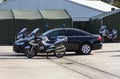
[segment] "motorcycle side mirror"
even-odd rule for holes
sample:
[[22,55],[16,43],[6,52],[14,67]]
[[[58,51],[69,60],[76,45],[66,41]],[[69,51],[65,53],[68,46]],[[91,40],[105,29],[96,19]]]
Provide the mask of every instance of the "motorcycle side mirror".
[[47,34],[47,38],[50,39],[52,37],[48,35]]
[[46,37],[50,40],[54,40],[58,37],[49,36]]
[[58,35],[57,40],[62,39],[64,39],[64,41],[67,41],[67,36],[59,36]]

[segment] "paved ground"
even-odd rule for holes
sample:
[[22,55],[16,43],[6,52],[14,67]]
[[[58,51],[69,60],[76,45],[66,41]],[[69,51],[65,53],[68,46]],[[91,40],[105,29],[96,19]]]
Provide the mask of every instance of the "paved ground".
[[64,57],[59,59],[53,56],[48,57],[51,59],[46,59],[46,56],[39,56],[32,58],[34,59],[29,59],[22,54],[16,54],[12,51],[12,47],[10,46],[0,46],[0,79],[120,79],[120,43],[106,43],[104,44],[103,45],[103,49],[101,50],[93,51],[91,55],[76,55],[73,53],[66,53],[68,54]]

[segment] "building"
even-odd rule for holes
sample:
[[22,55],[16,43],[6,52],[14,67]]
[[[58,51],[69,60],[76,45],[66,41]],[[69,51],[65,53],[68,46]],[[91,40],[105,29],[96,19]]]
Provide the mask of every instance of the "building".
[[[111,31],[113,29],[117,29],[118,33],[118,38],[120,41],[120,10],[112,10],[114,11],[104,13],[104,14],[99,15],[91,18],[89,22],[90,22],[90,24],[89,29],[91,33],[99,33],[99,28],[100,30],[101,26],[107,26],[108,30]],[[92,29],[94,26],[94,32]]]
[[[69,18],[70,19],[66,22],[68,26],[69,25],[68,21],[69,22],[73,21],[72,25],[70,22],[70,26],[67,27],[73,27],[81,29],[88,31],[89,31],[91,27],[90,24],[91,24],[90,21],[92,22],[91,19],[92,18],[96,16],[102,15],[106,13],[111,12],[111,10],[113,10],[120,9],[116,7],[108,4],[101,1],[97,1],[81,0],[7,0],[7,1],[0,3],[0,13],[3,9],[6,10],[10,10],[10,13],[12,10],[13,14],[11,15],[16,15],[11,18],[10,19],[12,23],[9,24],[14,25],[16,25],[11,28],[17,27],[16,28],[21,28],[21,23],[24,27],[25,24],[26,26],[30,25],[31,27],[34,26],[38,25],[38,24],[41,20],[41,18],[39,18],[39,20],[35,17],[37,20],[33,23],[35,23],[37,24],[31,25],[34,24],[31,22],[34,22],[30,20],[29,17],[31,14],[27,17],[27,22],[25,17],[22,15],[27,14],[26,12],[21,15],[22,12],[19,14],[15,12],[21,11],[19,10],[42,10],[40,11],[39,12],[43,13],[44,16],[44,11],[41,11],[43,10],[55,10],[59,9],[58,11],[58,13],[60,9],[64,10],[67,12]],[[56,19],[56,20],[52,21],[50,17],[48,21],[48,18],[47,20],[45,15],[43,18],[44,20],[43,25],[47,27],[48,27],[48,23],[50,26],[54,26],[55,23],[58,22],[56,25],[59,24],[59,26],[63,25],[65,24],[60,24],[63,22],[64,18],[63,18],[61,22],[58,20],[57,22],[57,20],[56,17],[60,19],[61,19],[57,12],[56,14],[57,16],[53,18]],[[6,22],[2,22],[3,19],[5,21],[3,15],[5,13],[1,13],[2,15],[0,17],[2,17],[1,19],[2,25]],[[7,42],[12,42],[7,40],[2,42],[3,44]],[[5,20],[9,23],[9,18]],[[91,31],[95,30],[97,29],[93,29],[93,26]],[[46,11],[47,15],[51,16],[47,13],[48,11]],[[5,37],[4,37],[4,39],[10,39]],[[8,25],[6,25],[6,28],[8,28]],[[5,17],[5,19],[7,15],[8,16],[6,13]],[[13,41],[15,40],[10,37]],[[9,34],[9,29],[7,33]],[[22,21],[19,20],[21,20],[20,18],[22,18]],[[13,21],[14,18],[16,21]],[[14,36],[15,34],[16,33],[12,34]],[[20,17],[18,16],[20,15],[22,16]],[[65,15],[65,19],[67,19],[66,17]],[[1,37],[3,36],[2,34]],[[18,11],[16,11],[17,9]],[[33,16],[32,18],[34,18]],[[72,17],[72,21],[71,19]],[[11,30],[13,30],[12,28]],[[20,29],[16,29],[18,30]],[[1,30],[0,32],[2,32]],[[23,21],[24,20],[26,21]],[[17,26],[18,25],[20,26]]]
[[73,19],[73,23],[74,27],[81,28],[81,29],[85,29],[86,26],[87,28],[88,23],[90,18],[104,13],[107,12],[111,11],[111,9],[118,9],[117,7],[110,5],[101,1],[97,1],[81,0],[9,0],[0,4],[0,9],[66,9],[72,18]]
[[67,11],[63,9],[51,9],[49,10],[0,10],[0,38],[1,38],[0,41],[0,45],[13,44],[14,40],[15,42],[15,37],[19,31],[25,27],[26,28],[28,28],[27,32],[29,33],[36,28],[40,28],[39,34],[40,34],[50,29],[56,28],[60,28],[67,27],[72,28],[72,19],[69,15]]

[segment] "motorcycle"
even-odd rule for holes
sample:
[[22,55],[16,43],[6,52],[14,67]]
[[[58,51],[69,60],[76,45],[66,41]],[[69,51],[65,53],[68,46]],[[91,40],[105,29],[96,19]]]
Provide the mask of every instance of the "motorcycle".
[[56,40],[54,42],[49,40],[46,36],[39,36],[38,34],[39,28],[37,28],[34,30],[27,36],[23,39],[19,39],[15,41],[13,48],[14,48],[14,51],[19,53],[21,52],[25,53],[25,55],[29,58],[31,58],[35,56],[36,55],[38,54],[36,53],[47,53],[47,59],[48,57],[48,53],[54,53],[55,56],[59,58],[63,57],[64,56],[66,51],[65,42],[67,41],[67,37],[65,36],[58,36]]
[[118,31],[115,29],[113,29],[109,34],[109,36],[108,37],[110,41],[115,42],[118,36]]
[[100,34],[103,40],[103,42],[106,42],[108,40],[114,42],[115,42],[118,36],[118,31],[115,29],[114,29],[111,31],[107,29],[107,26],[102,26],[99,31]]
[[25,34],[25,33],[27,29],[25,28],[23,28],[18,34],[17,38],[13,45],[13,51],[17,53],[25,53],[26,50],[23,48],[27,47],[25,46],[28,45],[30,40],[33,38],[34,38],[34,34],[36,34],[38,32],[39,28],[34,29],[30,34]]
[[102,41],[105,42],[107,38],[108,34],[109,36],[109,30],[108,32],[107,26],[101,26],[101,29],[100,27],[99,32],[102,38]]
[[59,58],[63,57],[64,56],[66,51],[65,42],[67,41],[67,37],[65,36],[58,36],[56,40],[54,42],[49,40],[46,36],[39,36],[34,38],[29,42],[29,46],[26,46],[25,48],[26,50],[25,55],[29,58],[30,58],[34,57],[36,52],[39,53],[46,53],[47,54],[47,58],[48,58],[48,54],[50,53],[54,53],[55,56]]

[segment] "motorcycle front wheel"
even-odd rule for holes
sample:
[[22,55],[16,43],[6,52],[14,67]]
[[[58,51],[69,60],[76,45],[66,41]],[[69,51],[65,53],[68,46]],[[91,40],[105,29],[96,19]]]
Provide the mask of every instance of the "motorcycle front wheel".
[[35,49],[30,50],[32,49],[26,49],[25,56],[27,56],[29,58],[33,58],[36,54],[36,53]]
[[59,58],[61,58],[65,55],[65,51],[60,51],[62,52],[54,52],[54,55]]

